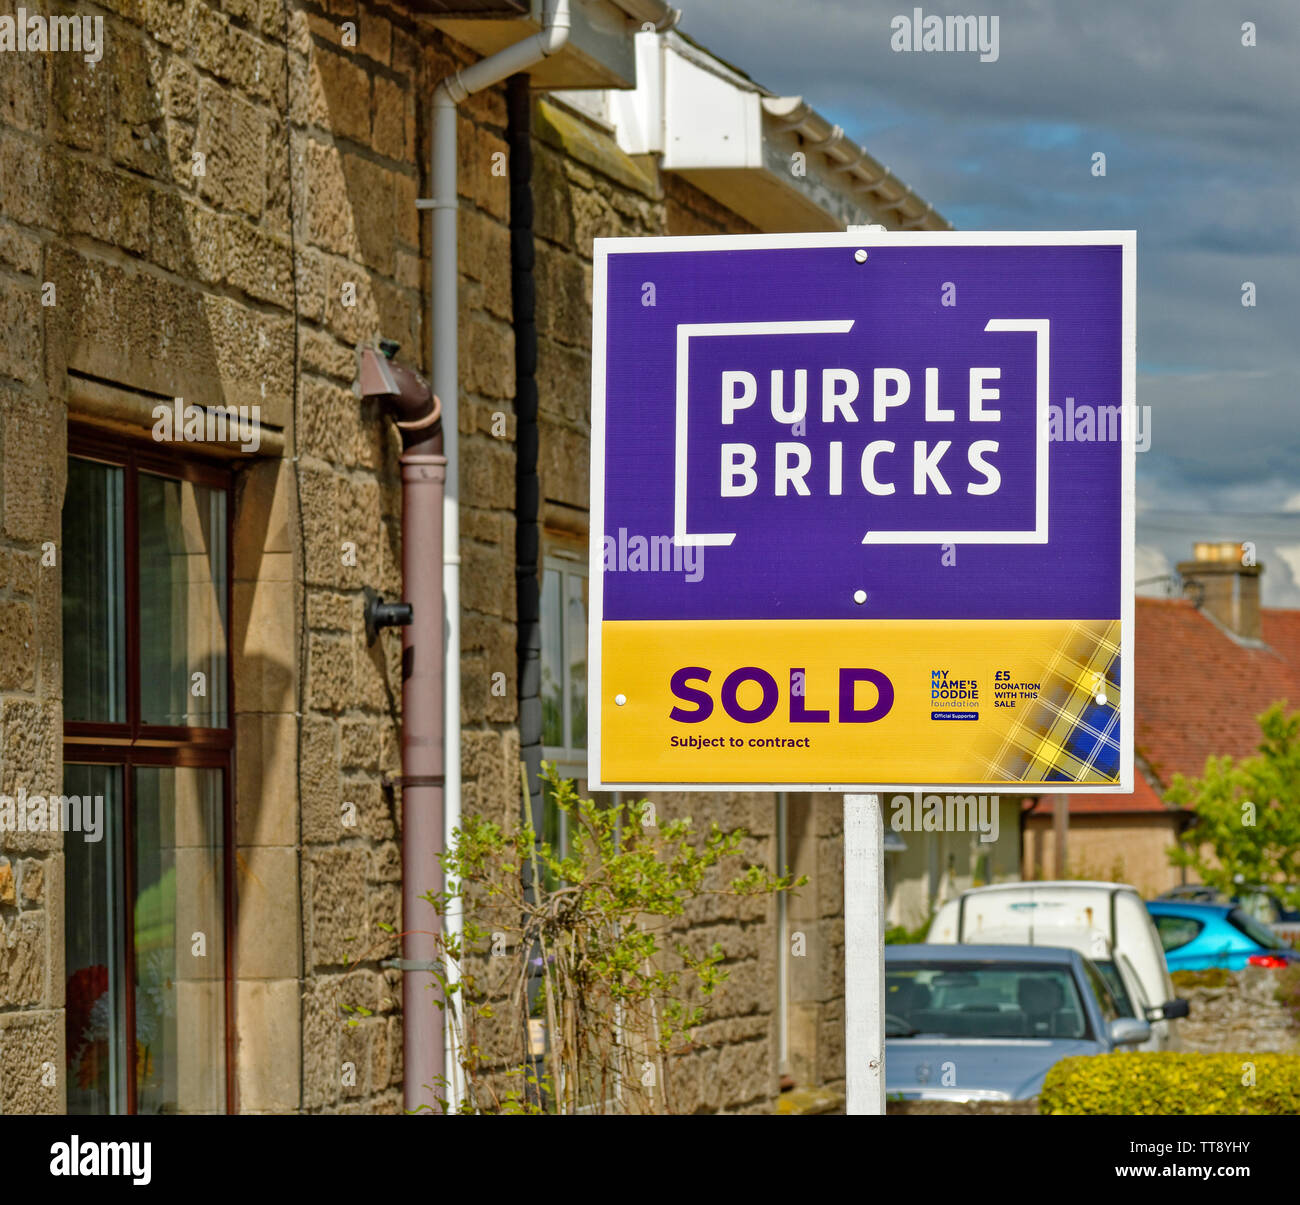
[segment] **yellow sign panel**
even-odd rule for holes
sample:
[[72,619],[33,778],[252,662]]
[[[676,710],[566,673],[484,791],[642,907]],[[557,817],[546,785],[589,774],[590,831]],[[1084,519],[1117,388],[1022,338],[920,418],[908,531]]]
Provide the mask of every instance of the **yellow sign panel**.
[[647,785],[689,782],[743,786],[782,780],[829,786],[867,782],[917,788],[935,782],[1016,788],[1066,782],[1113,786],[1120,738],[1119,621],[1016,620],[744,621],[607,621],[602,624],[600,739],[603,780]]

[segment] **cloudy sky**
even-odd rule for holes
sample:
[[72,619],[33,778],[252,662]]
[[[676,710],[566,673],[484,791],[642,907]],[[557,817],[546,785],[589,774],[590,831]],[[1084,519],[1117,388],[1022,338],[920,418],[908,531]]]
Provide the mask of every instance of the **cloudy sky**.
[[[998,59],[983,63],[977,54],[894,52],[890,20],[915,8],[883,0],[675,0],[684,11],[682,30],[780,95],[802,95],[962,229],[1136,229],[1138,233],[1138,402],[1151,407],[1152,447],[1138,456],[1138,580],[1168,573],[1198,538],[1254,540],[1263,561],[1265,605],[1300,608],[1300,2],[1289,0],[1028,0],[927,3],[922,15],[998,13]],[[1242,23],[1255,22],[1256,46],[1243,47]],[[1254,282],[1257,305],[1242,306],[1243,282]],[[1106,177],[1090,172],[1096,151],[1106,154]]]

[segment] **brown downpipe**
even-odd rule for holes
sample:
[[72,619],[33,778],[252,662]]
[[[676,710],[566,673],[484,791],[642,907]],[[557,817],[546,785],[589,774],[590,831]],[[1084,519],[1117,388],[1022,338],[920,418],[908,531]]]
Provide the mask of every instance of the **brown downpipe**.
[[402,692],[402,1004],[405,1110],[437,1109],[436,1097],[450,1097],[441,1080],[446,1075],[442,1010],[436,1006],[436,983],[428,967],[441,964],[441,919],[422,896],[444,890],[443,870],[437,855],[442,850],[444,827],[443,681],[443,500],[446,474],[440,401],[415,372],[368,347],[362,352],[361,395],[383,399],[401,435],[403,598],[412,605],[412,620],[403,629]]

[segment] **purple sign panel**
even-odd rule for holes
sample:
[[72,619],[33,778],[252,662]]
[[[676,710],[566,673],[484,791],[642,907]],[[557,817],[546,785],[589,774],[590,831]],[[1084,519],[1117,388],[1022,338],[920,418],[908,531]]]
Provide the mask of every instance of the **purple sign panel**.
[[[957,243],[952,235],[883,236],[865,247],[863,236],[829,235],[775,247],[771,238],[601,240],[604,429],[601,443],[603,532],[615,541],[667,535],[709,567],[693,582],[683,574],[611,574],[604,584],[604,618],[862,618],[854,591],[869,580],[872,618],[1038,618],[1118,615],[1121,600],[1122,440],[1122,243],[1117,236],[1035,235],[1033,244]],[[1067,441],[1063,418],[1095,411],[1103,438]],[[936,553],[944,544],[962,548],[958,573]]]

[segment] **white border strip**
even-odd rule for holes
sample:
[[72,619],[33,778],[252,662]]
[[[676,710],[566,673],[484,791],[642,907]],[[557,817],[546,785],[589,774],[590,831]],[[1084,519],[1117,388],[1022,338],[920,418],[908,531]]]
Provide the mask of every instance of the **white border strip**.
[[588,671],[587,694],[588,738],[588,790],[594,790],[601,779],[601,716],[604,691],[601,655],[603,616],[603,536],[605,531],[606,339],[609,240],[595,239],[593,249],[593,313],[591,430],[589,451],[590,471],[589,498],[590,511],[588,545]]
[[1122,249],[1121,416],[1129,415],[1128,421],[1122,422],[1121,513],[1121,683],[1120,692],[1121,716],[1121,786],[1115,793],[1132,793],[1134,789],[1134,730],[1137,699],[1134,651],[1135,629],[1135,522],[1136,498],[1136,231],[1119,233],[1117,240]]
[[1135,230],[1103,231],[881,231],[722,235],[597,238],[593,240],[594,254],[655,254],[678,251],[725,251],[843,247],[854,248],[920,246],[1120,246],[1131,252],[1135,247]]

